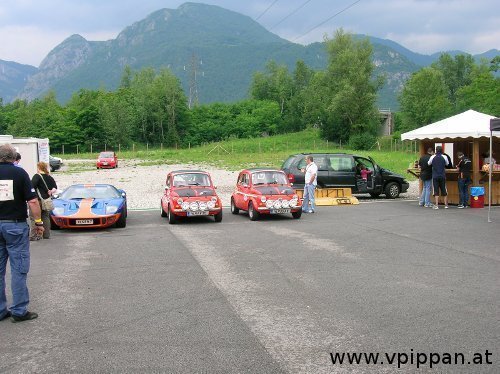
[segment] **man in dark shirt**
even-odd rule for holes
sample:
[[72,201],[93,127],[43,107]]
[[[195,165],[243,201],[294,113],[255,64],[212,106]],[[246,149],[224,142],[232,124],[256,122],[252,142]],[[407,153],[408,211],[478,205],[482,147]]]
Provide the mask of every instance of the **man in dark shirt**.
[[459,171],[458,178],[459,202],[458,208],[461,209],[469,207],[469,193],[468,189],[471,182],[471,168],[472,164],[470,160],[460,151],[456,153],[459,160],[457,165],[458,173]]
[[[37,318],[37,314],[26,310],[29,303],[29,294],[27,286],[27,275],[30,267],[29,236],[29,227],[27,223],[27,201],[35,220],[35,224],[39,235],[43,234],[43,223],[41,219],[41,212],[36,193],[31,184],[30,178],[24,169],[16,167],[13,163],[16,158],[16,150],[9,144],[2,144],[0,148],[0,321],[10,316],[13,322],[20,322]],[[11,277],[12,303],[9,311],[7,307],[5,274],[8,259],[10,261]]]
[[432,205],[430,200],[430,196],[432,187],[432,167],[428,163],[430,158],[434,153],[433,148],[428,148],[427,153],[419,159],[420,177],[422,181],[422,190],[419,202],[419,205],[429,208],[433,206]]
[[445,169],[448,164],[448,160],[443,154],[441,146],[437,146],[435,155],[431,156],[427,164],[432,166],[432,175],[435,203],[433,209],[439,209],[439,200],[440,190],[443,197],[444,197],[445,209],[448,209],[448,204],[446,184],[446,178]]

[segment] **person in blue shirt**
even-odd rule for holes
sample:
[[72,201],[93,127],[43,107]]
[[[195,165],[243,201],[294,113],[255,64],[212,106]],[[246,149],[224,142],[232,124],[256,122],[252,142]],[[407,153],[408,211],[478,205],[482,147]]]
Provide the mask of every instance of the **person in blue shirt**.
[[445,209],[448,209],[448,202],[446,184],[446,178],[445,169],[449,163],[447,158],[443,154],[443,150],[441,146],[436,146],[436,153],[429,158],[428,165],[432,165],[432,177],[435,202],[433,209],[439,209],[439,200],[440,192],[444,199]]

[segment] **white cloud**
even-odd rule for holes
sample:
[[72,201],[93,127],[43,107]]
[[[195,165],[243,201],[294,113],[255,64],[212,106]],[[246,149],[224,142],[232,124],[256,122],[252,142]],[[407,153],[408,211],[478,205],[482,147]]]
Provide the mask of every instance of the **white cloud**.
[[62,30],[57,32],[44,30],[34,26],[29,27],[17,26],[7,26],[5,27],[0,27],[1,42],[0,43],[0,58],[4,60],[9,60],[25,64],[29,64],[34,66],[38,66],[43,58],[58,44],[71,35],[67,30]]

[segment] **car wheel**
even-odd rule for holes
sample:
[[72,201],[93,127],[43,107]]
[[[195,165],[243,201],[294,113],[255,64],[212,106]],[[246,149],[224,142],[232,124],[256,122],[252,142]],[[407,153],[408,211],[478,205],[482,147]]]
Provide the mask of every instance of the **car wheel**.
[[252,202],[249,202],[248,209],[248,214],[251,221],[255,221],[259,219],[259,214],[255,209]]
[[239,210],[236,206],[233,198],[231,198],[231,213],[236,215],[239,214]]
[[215,222],[221,222],[223,217],[222,209],[220,212],[215,215],[214,214],[214,218]]
[[123,211],[120,217],[116,223],[116,227],[119,228],[125,228],[126,226],[126,211]]
[[50,170],[50,172],[54,172],[55,170],[51,165]]
[[385,188],[385,192],[386,198],[390,199],[394,199],[398,197],[400,193],[400,185],[395,182],[391,182],[387,184]]
[[163,206],[161,202],[160,203],[160,209],[161,217],[167,217],[167,214],[163,208]]
[[50,221],[50,226],[51,230],[60,230],[60,227],[51,220]]
[[380,193],[377,193],[371,192],[369,193],[372,198],[378,198],[380,195]]
[[300,219],[302,214],[302,209],[299,210],[295,212],[292,212],[292,217],[295,219]]
[[167,208],[167,210],[168,220],[169,224],[175,224],[177,222],[177,218],[174,213],[173,214],[171,210],[169,205]]

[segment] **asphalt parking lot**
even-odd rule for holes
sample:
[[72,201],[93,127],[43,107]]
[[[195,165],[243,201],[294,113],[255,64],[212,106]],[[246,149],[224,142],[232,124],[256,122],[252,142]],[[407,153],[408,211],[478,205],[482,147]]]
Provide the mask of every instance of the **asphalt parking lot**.
[[[500,228],[500,208],[492,208],[492,223],[487,223],[487,209],[441,209],[437,211],[418,207],[416,202],[383,200],[350,207],[323,207],[299,220],[274,216],[251,223],[243,212],[236,216],[225,210],[222,224],[204,217],[171,225],[155,211],[130,211],[127,228],[98,231],[54,231],[52,239],[32,243],[32,266],[29,278],[31,298],[30,310],[40,313],[37,320],[15,324],[7,320],[0,322],[0,373],[126,372],[227,373],[268,373],[393,372],[398,369],[395,363],[333,365],[330,353],[351,352],[407,354],[408,362],[400,365],[400,372],[498,372],[500,326],[499,322],[500,250],[498,243]],[[463,353],[467,361],[476,353],[483,353],[483,365],[436,364],[431,370],[428,363],[417,368],[412,355],[433,352]],[[491,364],[486,363],[485,351],[489,351]]]

